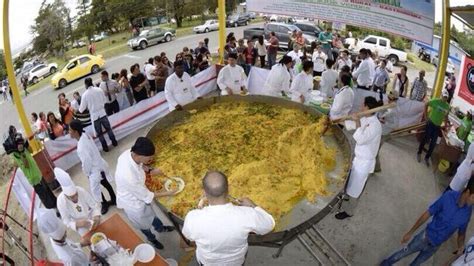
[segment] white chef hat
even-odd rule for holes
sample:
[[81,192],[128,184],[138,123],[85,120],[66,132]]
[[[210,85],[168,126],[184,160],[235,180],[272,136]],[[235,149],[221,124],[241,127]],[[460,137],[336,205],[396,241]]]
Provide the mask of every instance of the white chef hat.
[[47,209],[39,208],[37,215],[37,224],[40,231],[48,235],[53,239],[58,240],[62,239],[66,233],[66,228],[62,221],[57,217],[54,209]]
[[67,196],[72,196],[76,194],[77,193],[77,189],[69,174],[65,171],[60,168],[56,167],[55,169],[54,167],[54,173],[56,178],[60,184],[62,188],[63,193]]

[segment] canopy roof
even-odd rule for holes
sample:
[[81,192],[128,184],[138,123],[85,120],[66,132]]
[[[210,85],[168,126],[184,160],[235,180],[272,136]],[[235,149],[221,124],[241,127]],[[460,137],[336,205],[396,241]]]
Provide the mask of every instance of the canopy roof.
[[452,7],[450,8],[452,15],[461,21],[469,27],[474,30],[474,5],[469,5],[467,6],[462,6]]

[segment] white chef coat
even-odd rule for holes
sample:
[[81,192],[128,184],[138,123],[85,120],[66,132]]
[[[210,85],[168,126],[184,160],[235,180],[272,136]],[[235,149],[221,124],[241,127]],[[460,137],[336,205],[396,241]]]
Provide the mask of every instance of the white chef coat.
[[[369,60],[368,58],[361,62],[359,66],[353,73],[353,77],[357,79],[357,85],[365,87],[368,87],[372,85],[373,81],[372,72],[371,73],[372,64]],[[374,70],[374,76],[375,74],[375,68]]]
[[370,74],[370,78],[372,82],[374,81],[376,72],[376,68],[377,66],[373,59],[370,57],[368,58],[370,69],[369,67]]
[[352,166],[351,173],[346,190],[346,193],[353,198],[358,198],[362,192],[369,174],[373,172],[376,160],[375,159],[379,149],[382,132],[382,126],[376,115],[368,117],[362,117],[360,120],[361,126],[354,133],[353,137],[356,142],[355,155]]
[[242,86],[246,86],[246,82],[247,78],[243,69],[240,65],[236,65],[233,67],[227,64],[219,73],[217,81],[218,86],[221,90],[221,95],[228,95],[226,88],[230,88],[234,94],[240,94]]
[[352,109],[353,104],[354,100],[354,93],[353,89],[349,86],[344,86],[335,93],[333,104],[332,104],[329,115],[332,120],[338,119],[349,114]]
[[337,83],[339,75],[338,72],[332,69],[327,69],[322,73],[320,85],[320,90],[321,92],[326,94],[326,96],[333,96],[333,88],[337,86]]
[[451,189],[460,192],[463,190],[469,181],[474,171],[474,144],[471,144],[467,152],[466,157],[457,169],[456,173],[452,180],[450,184]]
[[290,88],[290,83],[291,77],[290,73],[288,69],[285,65],[277,64],[272,67],[264,85],[264,90],[266,95],[277,97],[282,97],[281,91],[288,92]]
[[293,101],[301,103],[300,97],[302,94],[305,100],[305,103],[309,103],[309,102],[311,98],[311,93],[313,89],[314,84],[313,83],[313,76],[312,74],[308,74],[303,71],[303,72],[299,73],[294,79],[291,85],[291,90],[290,88],[291,96]]
[[89,265],[89,259],[88,255],[84,252],[78,243],[74,243],[67,239],[63,245],[57,243],[51,239],[50,239],[53,249],[61,262],[66,266],[80,266]]
[[144,73],[148,81],[149,80],[155,80],[155,76],[153,74],[154,70],[155,72],[156,67],[152,64],[147,63],[146,65],[145,63],[144,69]]
[[243,265],[248,247],[247,239],[250,232],[262,235],[268,233],[274,229],[275,222],[272,216],[264,210],[259,207],[252,208],[250,207],[236,206],[231,203],[223,205],[214,205],[190,211],[186,216],[184,223],[182,232],[187,239],[197,242],[196,257],[199,262],[207,266],[222,266],[220,265],[232,266]]
[[106,177],[109,182],[113,182],[113,178],[109,171],[109,167],[107,162],[102,158],[100,153],[92,138],[83,132],[78,142],[77,147],[77,152],[78,156],[81,161],[82,165],[82,169],[85,175],[89,177],[90,190],[94,198],[97,202],[101,202],[101,186],[100,182],[102,178],[101,172],[104,172]]
[[312,60],[314,65],[313,70],[317,72],[323,72],[326,68],[326,63],[327,55],[322,51],[320,52],[316,51],[315,50],[312,56]]
[[107,115],[105,111],[104,105],[107,101],[103,92],[100,88],[92,86],[86,90],[82,96],[80,105],[79,110],[81,113],[88,109],[91,117],[91,120],[94,121]]
[[290,56],[295,63],[295,65],[297,65],[301,64],[302,61],[301,58],[303,55],[304,54],[300,51],[296,52],[293,50],[291,51],[286,55]]
[[167,78],[165,85],[165,97],[168,102],[169,110],[173,111],[178,104],[182,106],[190,103],[194,101],[198,98],[198,94],[193,84],[192,83],[191,78],[188,73],[184,72],[182,78],[180,78],[174,73]]
[[139,229],[147,229],[151,228],[153,219],[155,214],[150,205],[154,198],[154,193],[148,190],[145,184],[145,180],[146,176],[142,166],[138,164],[132,159],[130,150],[127,150],[118,157],[117,166],[115,174],[116,187],[117,191],[117,207],[124,210],[127,216],[135,227]]
[[350,67],[352,67],[352,62],[350,58],[345,59],[341,58],[337,60],[337,63],[338,71],[341,71],[344,66],[346,65]]
[[93,196],[81,187],[76,186],[78,195],[78,202],[74,203],[66,197],[63,192],[58,196],[57,201],[57,208],[61,215],[63,221],[66,226],[79,233],[79,235],[83,236],[92,228],[83,228],[85,227],[77,228],[76,225],[76,220],[87,219],[91,220],[91,226],[93,217],[101,215],[101,205],[91,197]]

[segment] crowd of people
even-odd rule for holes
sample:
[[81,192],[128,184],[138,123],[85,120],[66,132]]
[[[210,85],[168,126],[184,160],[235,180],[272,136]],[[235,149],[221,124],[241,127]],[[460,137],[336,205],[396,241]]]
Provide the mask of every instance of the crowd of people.
[[[63,262],[85,263],[86,257],[81,249],[67,241],[66,226],[82,236],[100,223],[100,217],[113,205],[123,210],[133,226],[141,231],[158,250],[164,248],[151,229],[161,233],[175,230],[174,226],[165,226],[150,205],[155,197],[170,197],[177,191],[150,192],[145,184],[146,176],[167,176],[159,169],[153,167],[156,151],[151,140],[141,137],[118,158],[115,178],[116,193],[110,184],[113,180],[108,165],[102,157],[91,136],[84,132],[85,127],[92,125],[104,152],[110,149],[103,134],[107,134],[113,146],[119,145],[107,117],[163,91],[171,111],[182,110],[185,105],[200,98],[191,80],[192,76],[210,66],[209,40],[205,40],[192,50],[185,47],[172,64],[164,52],[148,60],[142,68],[138,63],[130,66],[130,75],[126,68],[112,75],[102,70],[100,83],[94,84],[91,78],[85,78],[86,91],[81,95],[76,91],[70,103],[62,93],[58,95],[59,118],[53,112],[32,114],[36,138],[43,142],[47,137],[54,139],[68,134],[78,141],[77,151],[84,174],[89,178],[89,192],[74,184],[66,171],[56,168],[55,175],[63,190],[57,199],[44,182],[36,164],[29,154],[26,143],[13,128],[10,133],[15,160],[47,209],[57,208],[58,216],[52,212],[44,212],[38,215],[38,228],[49,236],[54,249]],[[319,89],[324,97],[333,98],[333,103],[329,111],[329,119],[335,121],[350,114],[353,108],[356,89],[376,92],[380,97],[369,96],[364,98],[362,111],[368,111],[384,105],[382,94],[387,94],[390,103],[396,103],[400,96],[421,102],[426,101],[427,119],[426,133],[420,144],[417,156],[420,163],[425,144],[430,143],[424,162],[428,165],[441,125],[448,121],[450,93],[445,89],[440,99],[426,100],[428,89],[424,71],[410,84],[405,65],[394,75],[391,63],[366,49],[361,49],[355,58],[341,46],[339,36],[329,29],[320,34],[318,43],[306,46],[301,34],[296,32],[290,51],[277,60],[279,41],[275,34],[271,32],[269,42],[265,43],[262,36],[255,44],[252,40],[237,40],[233,34],[228,35],[225,51],[226,65],[218,73],[217,84],[222,95],[247,94],[246,80],[252,66],[268,67],[270,71],[263,86],[265,94],[275,97],[287,97],[296,102],[308,105],[314,88]],[[271,215],[247,198],[230,201],[228,193],[229,187],[226,174],[210,170],[202,179],[204,195],[199,207],[186,215],[182,232],[185,237],[196,242],[198,262],[204,265],[243,265],[248,247],[247,238],[249,233],[266,234],[276,225]],[[458,170],[449,188],[420,218],[402,240],[408,246],[383,261],[381,265],[391,265],[409,254],[420,252],[414,263],[418,265],[434,254],[439,246],[458,230],[459,236],[457,255],[462,255],[466,229],[474,202],[474,180],[469,181],[473,174],[474,149],[471,144],[466,158]],[[397,107],[365,116],[352,115],[354,129],[355,155],[343,203],[335,218],[341,220],[352,217],[370,174],[381,170],[378,155],[381,146],[391,131],[398,126]],[[412,234],[431,217],[426,230],[412,238]],[[101,192],[101,186],[108,191],[110,201]],[[90,245],[84,238],[81,245]]]

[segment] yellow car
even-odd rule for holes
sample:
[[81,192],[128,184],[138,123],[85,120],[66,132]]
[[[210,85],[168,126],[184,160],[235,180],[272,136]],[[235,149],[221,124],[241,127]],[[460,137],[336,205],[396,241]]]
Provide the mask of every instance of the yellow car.
[[92,55],[81,55],[69,61],[63,69],[52,77],[51,81],[54,89],[61,88],[65,87],[68,83],[90,74],[94,74],[99,72],[101,68],[103,68],[105,64],[105,61],[101,55],[96,56]]

